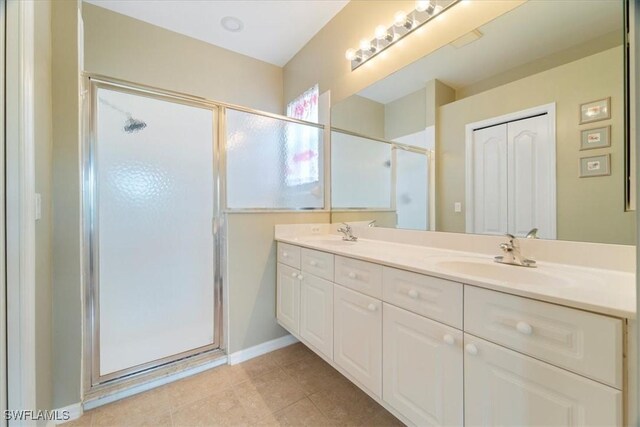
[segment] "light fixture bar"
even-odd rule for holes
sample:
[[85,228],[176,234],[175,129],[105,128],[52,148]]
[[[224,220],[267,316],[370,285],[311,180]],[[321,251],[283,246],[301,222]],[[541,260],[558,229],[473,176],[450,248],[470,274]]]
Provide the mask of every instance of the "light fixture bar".
[[345,56],[348,61],[350,61],[352,71],[356,69],[405,37],[432,20],[443,14],[443,13],[461,0],[418,0],[416,3],[416,8],[408,14],[402,11],[398,11],[394,16],[394,22],[389,28],[382,25],[375,28],[375,37],[368,41],[366,39],[360,40],[359,49],[350,48],[346,51]]

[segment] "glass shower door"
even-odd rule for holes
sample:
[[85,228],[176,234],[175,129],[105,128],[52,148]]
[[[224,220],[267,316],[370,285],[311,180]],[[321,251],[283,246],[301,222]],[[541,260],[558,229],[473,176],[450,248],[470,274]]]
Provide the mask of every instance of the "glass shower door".
[[215,213],[214,154],[215,107],[199,105],[117,87],[96,85],[94,89],[93,143],[91,148],[92,186],[92,225],[93,355],[93,382],[98,383],[165,363],[218,346],[214,318],[216,308],[214,286],[214,245],[213,222]]

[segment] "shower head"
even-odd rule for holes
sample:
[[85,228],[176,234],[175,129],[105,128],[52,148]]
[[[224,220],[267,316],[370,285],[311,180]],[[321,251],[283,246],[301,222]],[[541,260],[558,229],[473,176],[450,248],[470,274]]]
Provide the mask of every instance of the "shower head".
[[120,108],[106,100],[101,97],[100,100],[101,103],[119,112],[127,117],[127,119],[124,124],[123,130],[127,133],[134,133],[142,130],[147,127],[147,123],[141,120],[133,118],[130,113]]
[[136,119],[135,119],[131,116],[129,116],[125,123],[124,127],[124,131],[127,133],[133,133],[141,130],[145,128],[147,125],[144,121]]

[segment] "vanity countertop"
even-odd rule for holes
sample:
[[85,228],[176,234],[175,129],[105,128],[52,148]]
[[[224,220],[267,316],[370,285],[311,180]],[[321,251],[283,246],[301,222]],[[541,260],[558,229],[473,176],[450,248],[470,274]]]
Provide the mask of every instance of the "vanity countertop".
[[499,264],[493,262],[492,258],[482,254],[376,240],[360,239],[356,242],[343,242],[340,236],[332,234],[318,235],[276,236],[277,241],[375,263],[471,285],[612,316],[627,318],[636,318],[636,293],[635,274],[613,270],[598,269],[546,262],[539,262],[536,269]]

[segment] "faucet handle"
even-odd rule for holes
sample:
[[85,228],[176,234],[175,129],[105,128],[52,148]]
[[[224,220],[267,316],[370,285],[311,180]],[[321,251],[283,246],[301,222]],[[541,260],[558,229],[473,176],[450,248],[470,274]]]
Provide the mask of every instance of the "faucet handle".
[[526,238],[529,239],[538,239],[537,232],[538,234],[538,228],[533,228],[526,234]]
[[375,226],[376,222],[376,221],[375,219],[373,220],[368,223],[368,227],[375,227],[376,225]]
[[348,231],[351,230],[351,226],[345,222],[340,223],[344,226],[344,229]]

